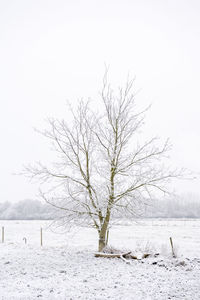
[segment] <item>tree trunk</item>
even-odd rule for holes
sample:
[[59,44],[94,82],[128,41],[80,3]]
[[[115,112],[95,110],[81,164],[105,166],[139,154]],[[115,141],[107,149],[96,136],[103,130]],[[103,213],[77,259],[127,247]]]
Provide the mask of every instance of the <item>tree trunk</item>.
[[98,251],[101,252],[106,245],[107,239],[106,241],[107,233],[107,228],[103,227],[100,232],[99,235],[99,244]]
[[101,252],[106,245],[108,241],[108,237],[107,234],[110,218],[110,213],[111,211],[109,205],[108,205],[107,209],[106,216],[103,223],[100,231],[99,232],[99,247],[98,251]]
[[101,252],[106,245],[105,238],[104,240],[99,238],[99,244],[98,251]]

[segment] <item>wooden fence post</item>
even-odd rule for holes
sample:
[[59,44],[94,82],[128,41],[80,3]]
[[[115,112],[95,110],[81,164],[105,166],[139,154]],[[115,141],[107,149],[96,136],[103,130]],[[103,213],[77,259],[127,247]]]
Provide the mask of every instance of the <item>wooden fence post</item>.
[[43,231],[41,227],[40,232],[40,244],[42,248],[43,245]]
[[4,225],[2,228],[2,243],[4,243]]
[[171,237],[170,238],[170,242],[172,251],[172,255],[175,259],[176,256],[174,252],[173,242]]

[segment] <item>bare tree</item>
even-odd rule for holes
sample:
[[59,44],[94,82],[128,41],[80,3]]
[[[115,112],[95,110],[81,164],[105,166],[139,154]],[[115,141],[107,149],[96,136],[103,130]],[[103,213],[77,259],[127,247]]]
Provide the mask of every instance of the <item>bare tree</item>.
[[80,101],[76,110],[71,109],[72,121],[48,119],[49,129],[41,133],[53,142],[54,148],[58,153],[59,161],[48,167],[41,163],[25,168],[31,177],[37,177],[45,183],[54,182],[53,188],[46,192],[41,192],[41,196],[50,204],[63,211],[65,217],[68,223],[72,218],[88,224],[97,229],[99,240],[99,252],[105,247],[107,235],[111,221],[115,215],[124,216],[137,213],[138,207],[147,202],[155,191],[166,192],[166,182],[178,175],[163,166],[163,158],[170,149],[168,141],[161,146],[157,146],[157,138],[152,138],[147,141],[139,142],[141,134],[140,129],[143,124],[146,110],[141,112],[136,112],[135,99],[133,92],[133,81],[127,81],[126,86],[115,93],[107,82],[107,72],[105,73],[101,94],[102,110],[99,115],[94,110],[90,102]]

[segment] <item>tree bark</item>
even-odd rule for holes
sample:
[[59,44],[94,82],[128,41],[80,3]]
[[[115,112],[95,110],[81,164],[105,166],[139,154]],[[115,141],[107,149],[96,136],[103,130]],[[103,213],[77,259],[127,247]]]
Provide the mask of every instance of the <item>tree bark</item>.
[[100,238],[99,239],[99,244],[98,251],[101,252],[106,245],[105,238],[104,240]]
[[104,225],[99,233],[99,244],[98,251],[101,252],[106,245],[107,239],[106,240],[107,236],[107,227],[108,226]]

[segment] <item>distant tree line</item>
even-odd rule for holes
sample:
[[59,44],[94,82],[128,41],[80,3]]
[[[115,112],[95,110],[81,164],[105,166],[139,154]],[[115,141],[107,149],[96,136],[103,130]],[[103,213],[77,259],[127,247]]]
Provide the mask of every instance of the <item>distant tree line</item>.
[[43,220],[52,219],[52,215],[56,213],[53,211],[52,207],[38,200],[26,199],[27,200],[23,200],[16,203],[12,203],[7,201],[2,203],[0,203],[0,219],[3,220]]
[[[200,196],[193,194],[186,194],[181,196],[171,197],[167,199],[159,199],[152,200],[151,204],[147,206],[144,206],[143,214],[135,217],[158,218],[200,218]],[[43,202],[36,200],[25,199],[16,203],[12,203],[7,201],[0,204],[0,220],[43,220],[54,219],[59,217],[58,211],[54,208]]]
[[145,207],[145,209],[144,216],[150,218],[200,218],[200,196],[195,194],[189,193],[190,194],[186,194],[178,196],[171,196],[170,198],[166,199],[157,199],[152,201],[151,205]]

